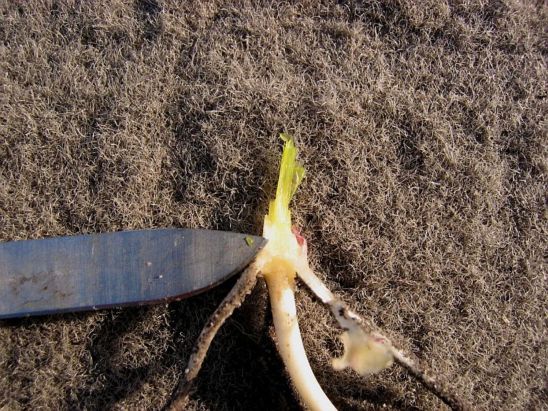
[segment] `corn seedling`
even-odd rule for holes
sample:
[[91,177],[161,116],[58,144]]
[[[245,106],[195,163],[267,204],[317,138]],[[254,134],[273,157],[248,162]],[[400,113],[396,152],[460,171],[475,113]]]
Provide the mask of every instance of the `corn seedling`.
[[212,340],[223,323],[242,302],[255,286],[258,277],[263,277],[268,288],[278,349],[295,389],[305,408],[312,410],[332,410],[336,409],[319,384],[311,368],[304,348],[298,323],[294,293],[296,276],[300,278],[322,303],[328,306],[343,332],[341,336],[345,353],[339,358],[333,359],[332,365],[337,371],[349,367],[362,375],[377,373],[389,367],[395,362],[401,365],[426,387],[453,409],[463,409],[467,408],[439,379],[428,375],[416,362],[395,348],[389,339],[379,332],[373,325],[349,309],[346,304],[330,291],[326,285],[318,278],[309,266],[307,252],[307,242],[291,222],[290,202],[304,176],[304,168],[297,162],[297,150],[293,138],[283,133],[284,145],[275,199],[270,202],[268,213],[264,218],[263,235],[269,242],[245,271],[210,319],[200,335],[185,371],[185,375],[174,394],[171,409],[184,409],[193,381],[197,375]]

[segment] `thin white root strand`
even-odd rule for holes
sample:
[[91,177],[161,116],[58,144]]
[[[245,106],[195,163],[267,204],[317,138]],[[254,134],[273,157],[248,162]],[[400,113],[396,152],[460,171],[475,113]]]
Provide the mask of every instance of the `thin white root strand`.
[[294,293],[287,277],[266,277],[272,307],[273,319],[278,341],[278,349],[293,383],[305,406],[312,411],[336,411],[336,409],[324,392],[318,382],[309,364],[304,348],[297,320]]
[[446,404],[453,410],[468,410],[472,408],[451,390],[449,385],[442,376],[433,376],[423,368],[415,361],[393,346],[390,340],[382,334],[379,331],[372,323],[366,320],[348,308],[346,304],[330,291],[327,287],[306,264],[299,268],[298,275],[309,288],[324,304],[328,305],[331,311],[342,329],[347,330],[352,330],[358,327],[365,333],[379,339],[384,341],[395,362],[404,368],[426,388]]

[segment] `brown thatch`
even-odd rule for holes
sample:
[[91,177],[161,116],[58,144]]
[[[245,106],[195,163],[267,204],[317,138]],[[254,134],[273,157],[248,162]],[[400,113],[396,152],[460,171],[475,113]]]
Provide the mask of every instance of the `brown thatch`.
[[[272,197],[281,145],[276,134],[283,129],[296,137],[308,175],[293,204],[295,221],[308,239],[313,266],[329,284],[364,316],[373,318],[396,342],[452,381],[457,392],[480,409],[538,409],[547,402],[545,316],[548,307],[545,282],[547,157],[546,80],[548,9],[542,2],[429,0],[264,2],[187,2],[146,0],[0,2],[0,241],[154,227],[197,227],[259,233],[268,198]],[[0,328],[0,409],[161,409],[179,379],[202,324],[228,290],[229,283],[208,294],[171,305],[11,321]],[[227,323],[214,343],[192,399],[194,410],[299,409],[269,334],[270,323],[263,289],[257,289],[252,299]],[[442,404],[397,367],[367,379],[331,370],[329,358],[340,353],[338,333],[329,314],[301,287],[297,295],[306,345],[319,380],[339,409],[438,409]]]

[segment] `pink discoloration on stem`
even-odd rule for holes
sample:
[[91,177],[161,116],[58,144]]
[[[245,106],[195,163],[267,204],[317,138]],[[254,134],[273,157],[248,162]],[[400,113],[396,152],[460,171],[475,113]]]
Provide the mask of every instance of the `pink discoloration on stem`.
[[302,236],[299,230],[299,229],[294,226],[292,226],[292,232],[295,236],[297,240],[299,246],[303,246],[306,247],[307,245],[306,239]]

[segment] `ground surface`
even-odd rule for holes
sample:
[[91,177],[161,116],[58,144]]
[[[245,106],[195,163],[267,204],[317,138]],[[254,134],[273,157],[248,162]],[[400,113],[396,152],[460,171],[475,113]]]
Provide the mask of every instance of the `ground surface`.
[[[545,278],[547,150],[546,96],[547,8],[541,3],[505,1],[390,1],[288,2],[236,2],[232,5],[145,1],[130,2],[0,2],[0,241],[154,227],[198,227],[259,233],[268,198],[272,197],[281,145],[276,133],[286,130],[296,137],[308,175],[293,203],[295,221],[309,241],[313,266],[327,282],[362,314],[373,319],[406,350],[414,353],[434,370],[446,374],[460,394],[479,409],[538,409],[547,402],[545,325],[547,298]],[[13,321],[0,328],[0,409],[161,409],[178,379],[201,326],[228,289],[230,283],[206,295],[171,305]],[[194,410],[276,410],[299,409],[270,338],[264,291],[258,288],[252,300],[232,318],[215,341],[193,397]],[[330,315],[302,287],[297,291],[305,343],[321,384],[340,409],[438,409],[442,405],[397,367],[368,379],[331,370],[328,359],[342,349]]]

